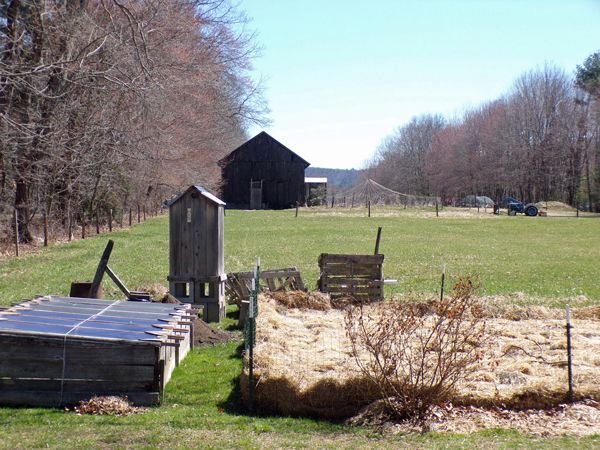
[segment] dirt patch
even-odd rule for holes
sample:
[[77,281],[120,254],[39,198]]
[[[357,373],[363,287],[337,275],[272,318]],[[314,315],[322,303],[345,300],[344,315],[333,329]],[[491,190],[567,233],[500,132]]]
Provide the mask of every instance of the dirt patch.
[[198,318],[193,320],[193,326],[194,334],[193,343],[194,347],[206,345],[213,345],[232,341],[237,338],[238,334],[222,330],[212,328],[205,322]]
[[[212,345],[229,342],[238,338],[239,333],[225,331],[213,328],[201,319],[198,316],[191,320],[193,324],[193,345],[194,347],[206,345]],[[182,304],[178,299],[167,292],[160,300],[161,303],[178,304]]]

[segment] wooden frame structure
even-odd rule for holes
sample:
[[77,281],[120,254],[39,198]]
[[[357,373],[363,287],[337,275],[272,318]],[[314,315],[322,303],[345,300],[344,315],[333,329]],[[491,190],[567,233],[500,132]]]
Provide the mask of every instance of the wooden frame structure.
[[321,292],[330,294],[331,298],[352,297],[358,300],[370,301],[375,300],[382,300],[384,296],[384,287],[383,266],[384,254],[366,255],[328,254],[323,253],[319,257],[320,277],[318,281],[318,287]]
[[203,305],[203,319],[207,322],[218,322],[225,317],[225,285],[226,275],[224,271],[224,203],[201,186],[194,185],[169,202],[169,230],[170,234],[169,247],[169,256],[170,270],[168,278],[171,294],[181,302]]
[[46,296],[22,303],[0,312],[0,405],[50,406],[57,407],[75,404],[96,395],[114,395],[125,396],[133,403],[139,405],[157,404],[173,370],[186,355],[192,344],[192,321],[193,313],[191,305],[179,305],[143,302],[102,300],[98,299]]

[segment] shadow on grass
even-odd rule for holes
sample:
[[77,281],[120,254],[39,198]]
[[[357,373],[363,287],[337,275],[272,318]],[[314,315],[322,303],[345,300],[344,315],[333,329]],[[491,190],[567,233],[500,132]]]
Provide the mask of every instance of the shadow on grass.
[[223,328],[227,331],[239,331],[244,329],[239,324],[239,309],[228,308],[226,313],[226,317],[228,324]]
[[[222,409],[225,413],[237,415],[244,415],[248,413],[246,406],[242,403],[241,396],[241,373],[231,380],[232,388],[226,399],[218,404],[218,407]],[[231,359],[242,359],[245,346],[242,341],[235,350],[229,357]]]

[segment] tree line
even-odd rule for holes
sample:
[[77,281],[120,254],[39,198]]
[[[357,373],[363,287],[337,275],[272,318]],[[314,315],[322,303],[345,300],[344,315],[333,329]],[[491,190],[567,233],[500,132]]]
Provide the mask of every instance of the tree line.
[[600,51],[587,58],[572,77],[561,69],[548,65],[521,75],[506,94],[497,99],[467,111],[457,120],[448,120],[440,115],[431,114],[415,117],[383,140],[368,166],[367,172],[369,177],[396,191],[420,195],[439,195],[447,203],[452,203],[469,194],[486,195],[499,202],[507,194],[528,202],[555,200],[600,213]]
[[151,203],[156,206],[180,187],[199,182],[215,189],[219,181],[216,161],[244,141],[249,123],[263,123],[266,111],[259,84],[251,79],[251,61],[257,51],[252,34],[247,31],[244,18],[225,0],[8,0],[0,3],[0,212],[3,223],[16,210],[18,235],[23,243],[32,240],[31,223],[43,214],[65,228],[109,209],[122,210],[124,206]]

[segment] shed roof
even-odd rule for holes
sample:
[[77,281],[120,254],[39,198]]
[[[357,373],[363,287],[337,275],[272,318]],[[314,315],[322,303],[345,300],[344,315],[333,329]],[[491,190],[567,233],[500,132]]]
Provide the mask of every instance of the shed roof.
[[167,205],[170,206],[176,202],[184,195],[191,190],[195,190],[199,193],[213,202],[224,207],[226,203],[215,196],[200,185],[192,185],[187,189],[168,201]]
[[328,181],[327,177],[305,177],[305,183],[327,183]]
[[230,153],[224,157],[219,160],[218,163],[222,167],[237,154],[246,150],[250,148],[258,141],[262,139],[267,139],[273,141],[282,151],[286,151],[290,153],[296,157],[300,162],[304,164],[305,168],[311,164],[277,140],[264,131],[262,131],[255,136],[244,143],[235,149]]
[[99,299],[46,296],[17,305],[0,313],[0,334],[21,334],[85,338],[126,341],[151,341],[162,342],[169,337],[169,322],[177,321],[179,316],[187,314],[189,305],[181,305],[124,301],[110,301]]

